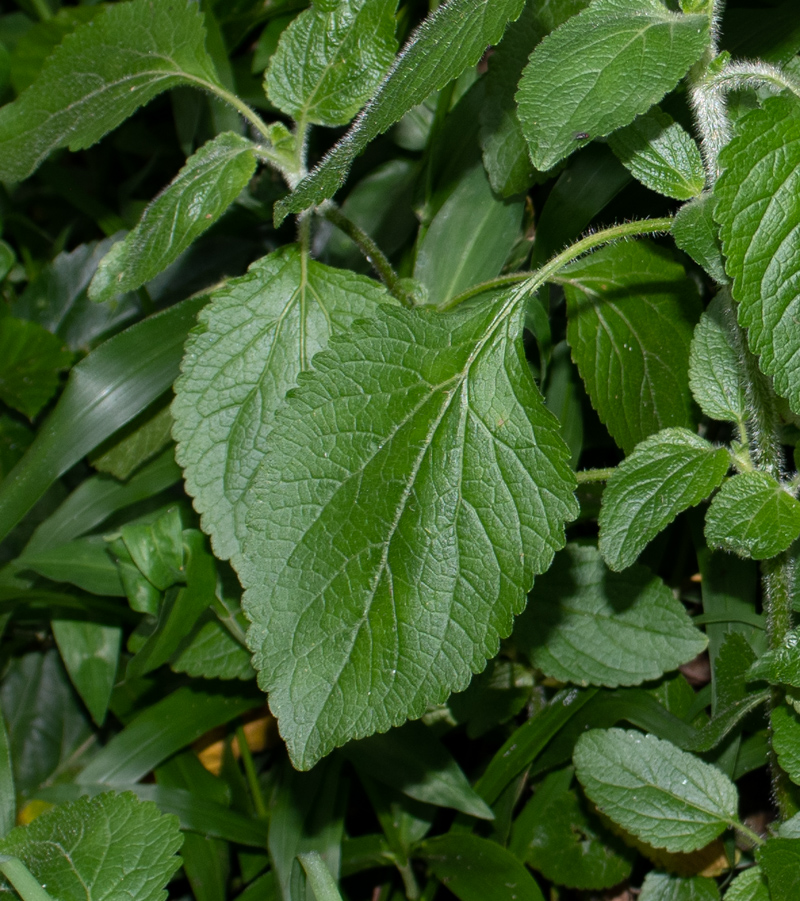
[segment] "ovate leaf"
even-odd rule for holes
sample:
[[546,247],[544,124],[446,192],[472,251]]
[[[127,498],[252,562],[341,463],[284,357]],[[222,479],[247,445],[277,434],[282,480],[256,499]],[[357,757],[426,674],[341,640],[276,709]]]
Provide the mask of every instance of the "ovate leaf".
[[520,342],[526,290],[515,289],[488,303],[443,316],[428,308],[412,311],[382,306],[374,320],[360,320],[347,338],[335,338],[280,409],[262,464],[246,496],[248,535],[238,571],[245,587],[244,608],[252,623],[247,640],[295,765],[306,768],[339,744],[422,715],[428,705],[466,687],[472,673],[482,670],[522,608],[535,574],[545,570],[564,541],[563,523],[576,515],[567,450],[530,377]]
[[35,323],[11,317],[0,318],[0,400],[33,420],[57,390],[60,378],[60,372],[69,367],[73,356],[63,345],[62,340]]
[[599,548],[607,564],[614,570],[621,570],[633,563],[647,544],[682,511],[701,502],[721,484],[731,463],[728,453],[724,448],[716,448],[707,441],[684,429],[666,429],[643,442],[617,467],[605,490],[599,519],[600,531]]
[[800,718],[797,713],[788,706],[779,706],[771,711],[772,745],[781,768],[793,782],[800,785]]
[[67,146],[73,151],[89,147],[159,93],[183,83],[201,87],[220,84],[212,63],[206,52],[203,19],[197,5],[186,0],[135,0],[114,5],[68,35],[45,63],[36,82],[15,101],[0,109],[0,178],[16,182],[29,176],[54,149]]
[[203,527],[212,537],[216,554],[226,559],[237,553],[246,530],[241,499],[258,466],[277,405],[332,334],[346,332],[356,318],[370,314],[390,295],[371,279],[304,259],[298,247],[288,246],[256,262],[245,275],[216,292],[187,343],[182,376],[176,384],[176,399],[172,407],[178,461],[184,468],[187,487],[203,517]]
[[638,181],[656,192],[681,200],[687,200],[701,193],[705,184],[705,174],[699,148],[689,134],[667,114],[655,107],[624,128],[615,132],[609,138],[609,145],[620,160]]
[[333,195],[343,182],[352,163],[370,141],[385,131],[408,111],[420,103],[433,91],[440,89],[466,69],[478,62],[488,46],[499,41],[507,22],[519,16],[525,0],[452,0],[439,6],[411,37],[372,99],[348,133],[289,197],[276,205],[275,214],[278,224],[290,213],[299,212]]
[[560,277],[567,299],[568,325],[567,337],[593,405],[616,442],[627,452],[647,436],[667,426],[694,426],[687,370],[692,330],[700,314],[696,287],[670,255],[646,240],[608,246],[564,269]]
[[397,0],[330,0],[326,3],[316,3],[296,17],[283,32],[266,74],[265,85],[270,100],[281,110],[296,120],[331,126],[347,124],[369,98],[393,60],[397,47],[394,16]]
[[58,619],[51,622],[53,633],[63,661],[73,683],[96,723],[102,726],[116,679],[121,644],[122,630],[119,626],[79,620]]
[[195,631],[182,642],[170,664],[173,671],[186,673],[196,678],[243,679],[254,678],[255,674],[250,663],[250,656],[248,652],[213,614],[210,613],[200,618]]
[[757,560],[770,558],[787,549],[800,533],[800,503],[767,473],[757,471],[739,474],[728,480],[713,499],[706,514],[705,536],[709,546],[721,548]]
[[635,837],[657,848],[664,848],[671,852],[689,852],[702,848],[737,820],[737,789],[720,770],[666,741],[634,731],[611,729],[589,731],[580,737],[575,747],[574,758],[578,777],[587,794],[600,810]]
[[208,142],[189,158],[177,176],[146,209],[138,225],[124,240],[114,245],[100,264],[89,288],[90,297],[96,301],[108,300],[119,294],[136,289],[163,271],[184,250],[220,217],[248,183],[256,167],[256,156],[252,142],[232,132],[226,132]]
[[689,378],[692,393],[705,414],[713,419],[738,423],[742,429],[747,418],[746,391],[738,329],[731,306],[729,293],[723,291],[714,298],[696,326],[690,349]]
[[120,794],[110,792],[59,806],[35,819],[29,826],[15,828],[0,843],[0,853],[19,858],[50,895],[60,901],[113,901],[124,898],[128,901],[163,901],[167,896],[164,886],[182,862],[176,854],[182,843],[177,817],[161,814],[154,802],[140,802],[131,792]]
[[541,42],[532,54],[519,86],[517,100],[522,127],[529,144],[533,163],[540,170],[548,169],[587,140],[608,135],[646,111],[672,89],[708,45],[708,17],[701,15],[681,15],[673,13],[657,0],[598,0],[586,10],[572,18]]
[[782,684],[800,688],[800,649],[798,645],[800,638],[797,630],[790,630],[785,636],[782,647],[766,651],[758,659],[748,670],[747,677],[749,681],[760,679],[766,680],[772,684]]
[[780,838],[772,838],[756,851],[756,857],[766,877],[771,901],[795,901],[800,891],[800,839]]
[[714,194],[704,194],[683,205],[678,211],[673,222],[672,233],[676,245],[687,253],[697,263],[719,284],[723,285],[728,283],[718,232],[718,227],[713,218]]
[[766,100],[764,107],[750,113],[741,120],[739,132],[721,154],[720,163],[724,170],[715,188],[716,205],[713,213],[719,224],[727,271],[733,280],[733,295],[740,304],[739,321],[747,328],[750,347],[759,356],[762,370],[773,378],[776,391],[787,398],[795,412],[800,412],[800,301],[796,286],[800,265],[800,258],[796,252],[797,223],[800,218],[800,105],[795,97],[778,97]]
[[732,881],[724,897],[726,901],[770,901],[770,895],[765,882],[763,872],[758,865],[744,871]]
[[556,557],[552,567],[536,584],[527,609],[515,628],[515,638],[537,668],[560,681],[613,687],[638,684],[649,679],[654,679],[692,659],[705,649],[708,640],[692,623],[683,606],[661,580],[641,566],[632,567],[621,575],[607,570],[597,550],[589,546],[570,545]]
[[716,884],[712,879],[700,876],[686,878],[652,871],[645,878],[638,901],[719,901],[720,897],[719,890]]

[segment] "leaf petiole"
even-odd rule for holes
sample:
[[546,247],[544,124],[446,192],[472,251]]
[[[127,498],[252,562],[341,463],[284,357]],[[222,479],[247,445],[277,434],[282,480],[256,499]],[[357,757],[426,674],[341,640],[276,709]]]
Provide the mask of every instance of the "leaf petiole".
[[22,901],[52,901],[51,897],[34,877],[23,863],[17,858],[5,855],[0,855],[0,870],[19,895]]

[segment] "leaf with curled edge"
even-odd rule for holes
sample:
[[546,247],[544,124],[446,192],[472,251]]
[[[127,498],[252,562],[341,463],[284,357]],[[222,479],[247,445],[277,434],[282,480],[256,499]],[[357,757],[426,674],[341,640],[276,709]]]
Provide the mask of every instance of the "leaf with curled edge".
[[246,589],[243,606],[252,623],[248,636],[261,686],[266,691],[295,766],[306,769],[338,745],[423,715],[428,706],[463,688],[511,631],[513,615],[522,611],[534,575],[545,570],[564,541],[564,523],[577,515],[568,451],[531,378],[521,344],[526,289],[516,288],[486,302],[442,316],[431,309],[408,310],[382,306],[374,319],[358,321],[348,336],[334,339],[278,411],[265,458],[246,496],[248,533],[237,569]]

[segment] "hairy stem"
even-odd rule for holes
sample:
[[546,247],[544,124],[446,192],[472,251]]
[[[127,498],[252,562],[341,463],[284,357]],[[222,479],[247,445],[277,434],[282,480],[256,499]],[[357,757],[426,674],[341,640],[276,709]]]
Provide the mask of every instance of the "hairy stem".
[[209,92],[230,105],[269,142],[270,134],[267,124],[248,106],[238,96],[222,87],[198,77],[182,73],[187,80],[194,83],[199,87]]
[[578,485],[583,484],[607,481],[611,478],[616,471],[616,468],[612,467],[610,468],[603,468],[584,470],[579,471],[575,473]]
[[721,71],[711,77],[710,82],[715,89],[722,91],[731,91],[746,88],[756,88],[765,87],[780,91],[786,89],[800,97],[800,81],[784,72],[776,66],[760,61],[737,61],[728,63]]

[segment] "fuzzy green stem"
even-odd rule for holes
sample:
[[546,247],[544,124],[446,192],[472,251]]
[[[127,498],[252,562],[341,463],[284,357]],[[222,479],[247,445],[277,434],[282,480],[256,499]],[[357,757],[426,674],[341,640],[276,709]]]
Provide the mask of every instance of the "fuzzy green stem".
[[328,201],[317,208],[317,212],[334,225],[355,243],[367,260],[373,267],[378,276],[392,295],[407,307],[413,307],[413,302],[402,289],[402,281],[386,256],[371,237],[346,215],[333,202]]
[[777,91],[788,90],[800,97],[800,81],[788,75],[776,66],[758,60],[756,61],[741,61],[731,62],[724,66],[723,70],[710,78],[710,84],[716,89],[726,91],[733,91],[745,88],[772,88]]
[[221,86],[184,72],[183,76],[187,81],[192,82],[200,88],[213,94],[231,106],[265,138],[270,143],[270,134],[267,124],[248,106],[236,95]]
[[435,308],[442,313],[452,309],[478,293],[519,282],[521,292],[532,293],[552,278],[569,263],[599,247],[625,238],[653,234],[669,232],[673,222],[672,216],[647,220],[639,220],[611,227],[588,235],[565,249],[536,271],[510,280],[506,277],[486,282],[441,303]]
[[600,482],[606,481],[611,478],[616,471],[614,467],[609,468],[602,468],[585,470],[579,471],[575,473],[578,484],[582,484]]
[[267,818],[268,812],[261,790],[252,756],[243,727],[239,725],[236,729],[236,736],[248,786],[250,790],[256,813],[260,818]]
[[0,870],[19,895],[22,901],[52,901],[51,897],[19,859],[4,855],[0,855]]
[[734,822],[730,824],[738,833],[744,837],[756,847],[764,845],[765,841],[763,838],[748,827],[739,822]]

